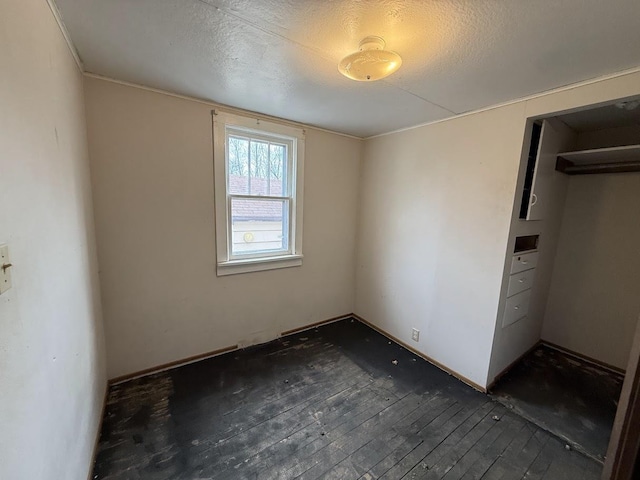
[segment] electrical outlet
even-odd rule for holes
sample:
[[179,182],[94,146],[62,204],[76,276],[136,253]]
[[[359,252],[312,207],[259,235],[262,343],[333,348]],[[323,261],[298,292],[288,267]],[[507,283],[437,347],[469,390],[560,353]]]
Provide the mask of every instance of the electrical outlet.
[[412,335],[411,337],[413,341],[418,342],[419,342],[419,335],[420,333],[418,329],[413,328],[412,331]]

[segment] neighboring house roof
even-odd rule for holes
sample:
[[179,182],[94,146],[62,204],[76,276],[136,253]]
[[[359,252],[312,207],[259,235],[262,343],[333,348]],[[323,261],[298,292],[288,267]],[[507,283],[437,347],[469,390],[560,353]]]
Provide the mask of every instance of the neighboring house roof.
[[[259,199],[254,200],[244,199],[237,199],[232,202],[232,217],[234,221],[249,221],[253,220],[264,221],[281,221],[283,218],[283,201],[272,200],[274,201]],[[229,193],[236,194],[273,195],[278,196],[282,196],[282,181],[278,179],[270,179],[253,177],[229,175]],[[249,192],[249,179],[251,185],[251,189]]]

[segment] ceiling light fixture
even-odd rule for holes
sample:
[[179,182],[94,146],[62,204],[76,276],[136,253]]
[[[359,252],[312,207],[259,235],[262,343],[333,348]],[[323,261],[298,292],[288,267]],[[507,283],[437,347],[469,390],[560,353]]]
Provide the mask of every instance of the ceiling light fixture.
[[385,43],[382,38],[375,36],[370,36],[363,39],[359,45],[359,51],[349,55],[342,59],[338,66],[338,70],[345,76],[353,80],[360,81],[375,81],[387,77],[399,69],[402,63],[401,57],[395,52],[384,50]]

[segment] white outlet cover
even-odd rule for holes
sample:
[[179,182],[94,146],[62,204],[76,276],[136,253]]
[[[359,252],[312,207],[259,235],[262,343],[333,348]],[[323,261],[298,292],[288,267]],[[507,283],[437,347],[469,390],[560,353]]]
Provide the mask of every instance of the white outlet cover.
[[416,342],[420,341],[419,340],[419,336],[420,332],[419,330],[414,328],[413,330],[412,328],[412,340]]
[[11,279],[11,268],[2,269],[3,265],[11,263],[9,259],[8,245],[0,245],[0,294],[4,293],[11,288],[12,284]]

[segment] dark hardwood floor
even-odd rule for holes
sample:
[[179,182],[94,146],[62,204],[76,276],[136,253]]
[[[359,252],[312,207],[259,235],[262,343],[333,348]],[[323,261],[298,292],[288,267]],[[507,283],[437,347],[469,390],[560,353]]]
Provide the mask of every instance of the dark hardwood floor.
[[467,386],[359,322],[345,320],[293,335],[258,347],[238,351],[111,387],[94,472],[94,479],[202,480],[221,479],[442,479],[599,479],[601,465],[573,450],[566,450],[563,442],[484,395]]
[[573,447],[602,462],[605,457],[622,387],[624,376],[543,345],[538,347],[519,362],[502,378],[491,392],[497,400],[513,409],[519,414],[561,438]]

